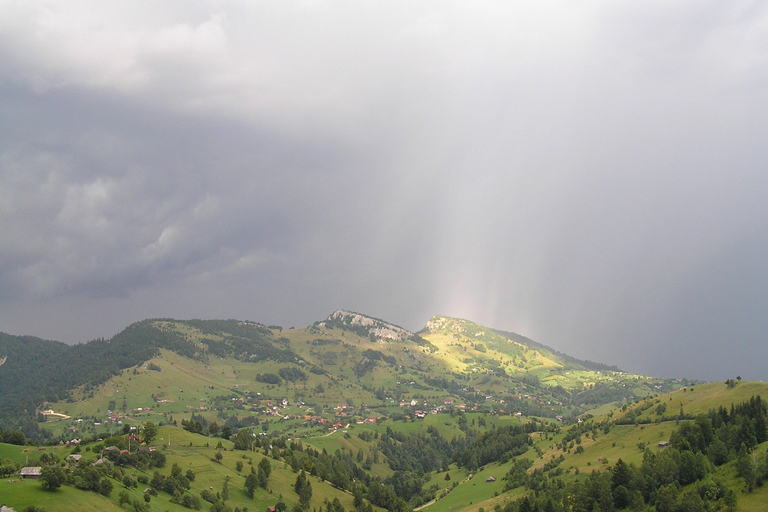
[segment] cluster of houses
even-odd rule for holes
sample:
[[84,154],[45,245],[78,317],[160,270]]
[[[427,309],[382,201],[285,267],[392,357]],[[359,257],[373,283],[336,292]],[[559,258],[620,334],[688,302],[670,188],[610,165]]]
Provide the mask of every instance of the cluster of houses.
[[[305,416],[295,415],[293,419],[303,419],[304,421],[303,426],[326,426],[331,430],[335,430],[341,428],[348,428],[349,422],[345,425],[337,420],[339,419],[333,420],[319,416],[303,415]],[[372,424],[376,422],[377,418],[372,416],[371,417],[358,419],[355,421],[357,425]],[[291,417],[285,417],[289,419]]]
[[255,409],[260,409],[262,413],[267,415],[280,416],[285,415],[280,411],[289,407],[289,402],[286,398],[282,398],[284,399],[274,401],[270,400],[266,400],[259,404],[253,404]]
[[[19,474],[22,479],[39,479],[42,472],[42,466],[27,466],[20,469]],[[109,446],[101,452],[102,457],[93,463],[93,465],[100,465],[107,461],[104,455],[110,452],[117,452],[121,454],[130,454],[129,450],[122,450],[116,446]],[[78,464],[83,456],[79,454],[69,454],[65,460],[69,463],[74,464]],[[138,451],[155,451],[155,446],[143,446],[138,448]],[[134,440],[140,442],[139,436],[133,434],[125,437],[126,440]],[[80,440],[73,440],[72,444],[78,444]],[[70,446],[69,441],[66,446]]]

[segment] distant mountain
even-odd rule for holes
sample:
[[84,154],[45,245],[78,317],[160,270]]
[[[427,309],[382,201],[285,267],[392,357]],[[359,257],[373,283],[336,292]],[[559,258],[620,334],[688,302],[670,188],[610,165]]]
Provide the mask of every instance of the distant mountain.
[[[295,400],[313,397],[321,408],[352,401],[383,409],[407,396],[454,401],[483,410],[515,408],[519,412],[537,416],[574,415],[601,404],[619,400],[630,400],[680,386],[669,381],[625,374],[613,368],[572,358],[518,335],[484,327],[470,321],[435,315],[418,334],[386,321],[350,311],[339,310],[306,328],[285,329],[249,321],[148,319],[131,325],[110,339],[100,339],[74,346],[35,338],[0,334],[0,427],[22,430],[27,436],[40,438],[51,434],[37,421],[44,404],[82,403],[78,409],[95,413],[115,404],[98,394],[111,381],[154,360],[154,366],[164,366],[172,353],[175,368],[194,378],[204,369],[226,360],[238,377],[229,392],[255,391],[266,384]],[[152,403],[161,392],[171,396],[178,393],[178,383],[167,372],[151,373],[153,381],[140,388],[157,390],[145,398]]]

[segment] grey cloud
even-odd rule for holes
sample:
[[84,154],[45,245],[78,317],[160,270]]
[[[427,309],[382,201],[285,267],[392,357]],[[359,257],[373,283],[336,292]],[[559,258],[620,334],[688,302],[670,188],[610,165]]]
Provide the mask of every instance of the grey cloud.
[[[234,2],[126,5],[107,2],[9,2],[0,7],[0,314],[0,330],[78,341],[113,334],[131,321],[151,316],[236,317],[287,325],[308,324],[338,307],[354,308],[417,330],[433,314],[450,314],[521,333],[570,353],[644,372],[719,378],[742,364],[765,327],[753,305],[767,299],[745,276],[762,276],[762,245],[749,243],[768,221],[765,135],[767,131],[765,8],[749,2],[683,2],[670,11],[653,6],[568,2],[527,6],[492,1],[458,5],[404,2],[384,7],[357,3],[290,2],[256,5]],[[713,347],[713,357],[683,356],[701,345]],[[91,321],[67,320],[82,310],[98,312]],[[728,350],[719,343],[729,331],[731,344],[743,350]]]

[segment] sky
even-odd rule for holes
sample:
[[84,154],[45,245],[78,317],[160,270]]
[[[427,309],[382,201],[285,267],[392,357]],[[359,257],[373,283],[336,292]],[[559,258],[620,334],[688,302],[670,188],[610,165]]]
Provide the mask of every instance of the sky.
[[768,339],[768,3],[738,0],[526,2],[510,1],[296,1],[192,0],[181,2],[86,0],[0,0],[0,331],[76,343],[114,335],[131,323],[148,318],[232,318],[302,328],[340,308],[361,312],[417,331],[434,315],[449,315],[521,334],[571,355],[654,376],[714,380],[736,377],[768,381],[765,353]]

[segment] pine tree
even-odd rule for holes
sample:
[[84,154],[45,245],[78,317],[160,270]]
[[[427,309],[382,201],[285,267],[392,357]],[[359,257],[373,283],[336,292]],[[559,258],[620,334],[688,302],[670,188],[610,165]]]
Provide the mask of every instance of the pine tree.
[[307,507],[311,498],[312,494],[312,490],[311,485],[306,476],[306,474],[303,469],[298,476],[295,484],[294,488],[299,497],[299,502],[303,507]]
[[258,484],[257,476],[253,473],[250,473],[245,480],[245,485],[246,491],[249,497],[252,498],[254,497],[255,491]]

